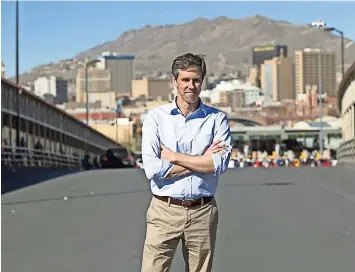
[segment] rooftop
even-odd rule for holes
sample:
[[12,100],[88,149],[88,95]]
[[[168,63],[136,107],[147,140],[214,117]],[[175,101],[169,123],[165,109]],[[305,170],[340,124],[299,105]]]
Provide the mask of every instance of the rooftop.
[[109,55],[107,56],[102,56],[103,58],[108,59],[124,59],[131,60],[135,59],[135,56],[131,55]]

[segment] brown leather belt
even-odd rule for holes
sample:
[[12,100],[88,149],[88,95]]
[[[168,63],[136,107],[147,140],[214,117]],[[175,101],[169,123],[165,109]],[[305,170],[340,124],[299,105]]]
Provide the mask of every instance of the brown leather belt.
[[170,204],[172,204],[185,207],[193,207],[205,204],[210,202],[213,198],[213,196],[208,197],[204,197],[194,200],[185,200],[173,198],[165,196],[152,195],[156,198],[165,202],[168,202],[169,204],[169,198],[170,200]]

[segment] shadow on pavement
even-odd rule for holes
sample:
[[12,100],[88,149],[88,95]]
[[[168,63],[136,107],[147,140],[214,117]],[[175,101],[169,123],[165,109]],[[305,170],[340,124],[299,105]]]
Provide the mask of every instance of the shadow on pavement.
[[[88,198],[96,197],[111,196],[115,196],[127,194],[145,193],[149,193],[151,191],[149,190],[135,190],[133,191],[115,192],[94,194],[96,193],[88,194],[78,195],[74,195],[66,197],[65,196],[65,200],[70,200]],[[46,198],[31,200],[12,202],[2,202],[1,204],[2,206],[13,205],[23,204],[32,203],[47,202],[58,201],[62,201],[64,197],[57,197],[53,198]]]
[[80,170],[74,169],[63,169],[41,168],[25,168],[27,167],[11,169],[10,168],[2,167],[1,172],[1,194],[5,194],[18,189],[33,185],[53,179],[62,176],[74,173],[80,172]]

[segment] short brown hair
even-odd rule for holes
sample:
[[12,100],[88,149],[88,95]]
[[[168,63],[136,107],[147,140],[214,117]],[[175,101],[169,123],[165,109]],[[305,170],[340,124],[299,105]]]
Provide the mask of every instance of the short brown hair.
[[206,74],[206,64],[204,59],[204,55],[195,55],[191,53],[186,53],[186,54],[179,56],[173,61],[172,68],[172,73],[176,80],[177,79],[179,74],[179,70],[187,70],[194,67],[198,68],[202,73],[202,78],[203,80]]

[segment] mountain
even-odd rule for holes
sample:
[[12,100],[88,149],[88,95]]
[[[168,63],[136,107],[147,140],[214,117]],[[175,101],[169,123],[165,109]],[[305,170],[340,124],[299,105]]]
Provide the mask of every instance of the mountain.
[[[232,19],[225,17],[219,17],[211,20],[203,18],[199,18],[187,23],[176,25],[152,26],[148,25],[140,29],[128,30],[115,40],[96,46],[78,54],[71,59],[66,60],[53,64],[42,65],[34,68],[21,76],[21,84],[33,81],[39,76],[44,75],[62,76],[67,79],[74,79],[78,68],[83,67],[83,60],[87,57],[93,58],[100,55],[105,51],[116,52],[120,54],[132,54],[136,56],[135,63],[135,73],[170,72],[172,61],[176,56],[188,52],[205,54],[209,74],[212,72],[217,74],[241,71],[246,74],[252,62],[251,47],[272,44],[284,44],[288,46],[289,56],[293,56],[295,50],[306,48],[318,48],[334,50],[337,54],[337,71],[340,72],[340,38],[334,34],[317,29],[309,25],[297,25],[284,21],[280,21],[257,15],[240,19]],[[345,38],[345,67],[349,66],[355,59],[355,45],[352,40]]]

